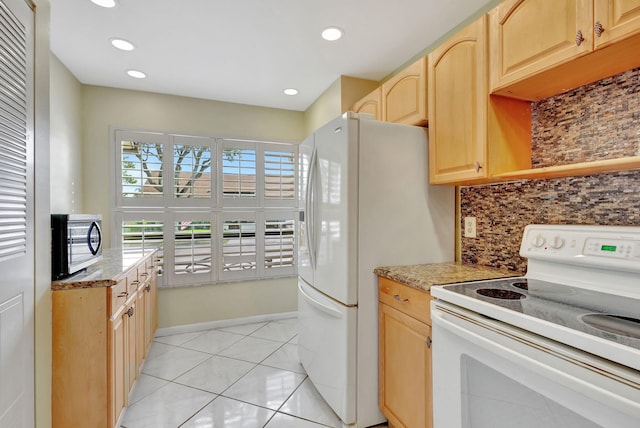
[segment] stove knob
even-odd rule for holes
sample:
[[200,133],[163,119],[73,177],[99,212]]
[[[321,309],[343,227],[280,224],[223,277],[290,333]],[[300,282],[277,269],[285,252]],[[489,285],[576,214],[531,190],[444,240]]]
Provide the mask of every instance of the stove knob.
[[546,242],[546,240],[540,233],[535,239],[533,243],[534,247],[540,248],[544,246]]
[[565,240],[562,238],[558,236],[556,236],[556,238],[555,236],[550,244],[549,244],[551,248],[555,249],[559,249],[563,247],[565,243]]

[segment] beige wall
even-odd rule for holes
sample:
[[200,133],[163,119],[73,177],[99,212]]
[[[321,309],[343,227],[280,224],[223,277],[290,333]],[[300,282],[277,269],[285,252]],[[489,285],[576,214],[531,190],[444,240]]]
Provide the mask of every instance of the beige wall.
[[378,86],[378,82],[346,76],[340,76],[337,80],[324,91],[305,112],[306,135],[310,134],[326,123],[332,120],[349,109],[352,104],[366,95]]
[[[109,159],[113,155],[110,137],[110,127],[156,130],[197,134],[241,137],[282,141],[298,142],[305,138],[304,116],[302,112],[266,108],[158,94],[93,86],[82,86],[83,131],[83,159],[84,211],[102,214],[106,240],[106,247],[110,247],[111,220],[110,215],[113,193]],[[254,282],[162,289],[159,294],[159,324],[164,327],[274,313],[296,311],[296,285],[293,279]]]
[[56,101],[50,105],[51,126],[50,131],[50,208],[52,213],[83,213],[82,194],[82,128],[81,124],[82,108],[82,85],[52,53],[50,60],[50,81],[55,83],[51,85],[50,94],[51,99]]
[[159,295],[159,327],[167,327],[254,316],[275,313],[297,311],[297,282],[295,278],[256,281],[252,281],[218,284],[214,286],[170,288],[162,289]]
[[342,112],[349,110],[354,103],[370,93],[379,86],[379,82],[375,81],[356,78],[349,76],[340,76],[341,88],[341,93],[340,97],[341,109]]
[[323,125],[341,114],[341,83],[340,79],[338,79],[324,91],[304,113],[306,128],[305,128],[307,136]]

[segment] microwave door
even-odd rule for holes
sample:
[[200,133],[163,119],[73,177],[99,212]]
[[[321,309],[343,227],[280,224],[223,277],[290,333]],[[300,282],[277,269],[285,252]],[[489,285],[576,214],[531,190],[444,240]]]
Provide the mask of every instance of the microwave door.
[[85,263],[93,258],[94,254],[92,249],[91,238],[91,234],[92,222],[74,222],[69,224],[68,252],[69,256],[69,264],[71,267],[78,268]]
[[94,221],[91,224],[87,233],[87,241],[89,250],[93,256],[97,255],[100,251],[101,247],[102,235],[100,227],[98,223]]

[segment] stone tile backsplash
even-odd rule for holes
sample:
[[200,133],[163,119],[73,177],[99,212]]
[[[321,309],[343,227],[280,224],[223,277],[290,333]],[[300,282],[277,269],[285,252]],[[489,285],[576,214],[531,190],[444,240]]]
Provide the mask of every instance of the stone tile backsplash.
[[[565,224],[640,225],[640,170],[553,179],[523,181],[460,188],[461,223],[467,215],[477,218],[477,238],[461,238],[461,261],[513,270],[522,273],[526,271],[526,261],[517,254],[525,225],[533,223]],[[580,88],[532,104],[532,167],[540,167],[640,155],[640,67]]]
[[532,164],[533,168],[640,155],[640,67],[532,104]]

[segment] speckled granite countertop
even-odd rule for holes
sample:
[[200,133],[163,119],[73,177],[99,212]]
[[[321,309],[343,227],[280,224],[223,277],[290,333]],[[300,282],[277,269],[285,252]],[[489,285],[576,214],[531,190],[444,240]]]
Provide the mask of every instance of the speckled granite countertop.
[[425,264],[399,266],[379,267],[374,270],[375,274],[425,291],[429,291],[431,286],[478,280],[494,279],[498,278],[520,276],[520,273],[511,271],[498,269],[480,265],[470,264],[466,264],[459,262],[447,262],[443,263]]
[[116,284],[120,276],[147,256],[158,250],[144,250],[134,251],[128,250],[125,252],[120,249],[109,249],[103,251],[101,260],[81,271],[67,278],[61,280],[53,281],[51,286],[52,290],[61,290],[81,288],[108,287]]

